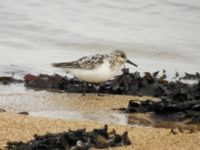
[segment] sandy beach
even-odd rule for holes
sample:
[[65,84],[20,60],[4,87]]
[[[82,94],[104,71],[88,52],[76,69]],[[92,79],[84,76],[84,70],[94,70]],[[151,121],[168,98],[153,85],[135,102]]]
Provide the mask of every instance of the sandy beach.
[[[59,119],[52,119],[26,116],[9,113],[1,113],[0,116],[0,146],[3,150],[8,141],[27,141],[33,139],[33,135],[36,134],[42,135],[48,132],[55,133],[66,131],[69,129],[73,129],[86,128],[87,130],[91,130],[94,128],[98,128],[103,126],[103,124],[92,121],[67,121]],[[110,130],[114,128],[117,132],[121,133],[125,131],[128,131],[132,144],[131,146],[113,148],[113,149],[126,150],[124,149],[135,150],[157,150],[155,149],[164,150],[171,150],[169,149],[177,150],[181,149],[186,150],[190,149],[194,150],[198,150],[200,145],[199,140],[200,142],[200,132],[190,133],[187,132],[183,133],[171,134],[170,129],[145,127],[135,127],[127,125],[121,126],[123,125],[116,125],[110,124],[109,127]]]
[[[200,145],[200,132],[196,131],[197,132],[190,133],[190,131],[186,130],[182,133],[178,131],[177,134],[170,133],[171,128],[158,128],[130,125],[125,125],[115,124],[111,118],[115,116],[111,116],[103,121],[97,117],[98,118],[82,119],[77,120],[71,119],[54,119],[45,117],[27,116],[23,115],[19,115],[13,112],[7,112],[3,113],[0,113],[0,147],[4,149],[8,141],[27,141],[33,139],[34,134],[43,135],[48,132],[55,133],[66,131],[70,129],[76,129],[85,128],[89,131],[95,128],[99,128],[103,126],[105,121],[109,126],[109,130],[115,129],[120,134],[127,130],[132,143],[131,146],[118,147],[112,149],[119,149],[126,150],[124,149],[137,150],[157,150],[155,149],[164,150],[173,149],[177,150],[181,148],[186,150],[190,149],[197,150]],[[118,95],[110,95],[99,97],[94,94],[89,94],[83,97],[79,94],[53,93],[49,95],[52,99],[56,99],[57,104],[62,102],[62,107],[71,111],[77,110],[80,112],[84,112],[89,115],[89,114],[96,113],[100,115],[98,112],[102,112],[107,113],[115,111],[111,109],[122,107],[126,107],[130,99],[134,99],[143,100],[149,97],[120,96]]]

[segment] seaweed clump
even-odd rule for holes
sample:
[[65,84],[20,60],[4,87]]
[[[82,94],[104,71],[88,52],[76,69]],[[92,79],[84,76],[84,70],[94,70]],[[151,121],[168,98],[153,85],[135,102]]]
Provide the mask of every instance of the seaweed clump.
[[[157,76],[159,72],[155,72],[152,76],[150,72],[145,72],[145,76],[141,77],[139,72],[131,73],[130,74],[128,69],[124,69],[123,74],[116,77],[115,79],[108,81],[100,86],[99,85],[99,90],[98,92],[108,94],[115,94],[136,95],[147,95],[152,96],[156,95],[156,90],[160,84],[165,84],[169,82],[165,79],[165,74],[158,78]],[[51,75],[53,76],[43,74],[36,76],[29,74],[28,74],[24,77],[25,81],[25,85],[26,87],[43,89],[58,89],[66,91],[64,92],[75,93],[81,93],[84,91],[88,93],[93,93],[97,92],[96,88],[96,85],[91,84],[87,84],[86,88],[83,82],[80,81],[74,78],[63,77],[59,75]]]
[[108,132],[108,127],[106,124],[103,128],[99,129],[94,129],[94,130],[90,132],[86,132],[86,130],[84,129],[79,129],[74,131],[70,130],[67,132],[59,133],[55,134],[49,133],[46,134],[41,136],[35,135],[33,140],[26,142],[28,143],[20,142],[8,142],[6,148],[10,150],[53,150],[57,149],[62,150],[87,150],[92,147],[101,149],[102,148],[130,145],[132,143],[131,142],[128,137],[128,133],[126,132],[125,132],[121,135],[117,134],[115,130]]
[[30,74],[26,74],[24,78],[25,82],[25,86],[33,88],[47,89],[51,88],[52,89],[62,89],[62,84],[66,82],[67,80],[67,79],[61,76],[56,74],[51,76],[46,74],[41,74],[37,76]]
[[133,95],[148,96],[158,96],[157,93],[157,89],[159,86],[163,86],[167,84],[169,82],[164,78],[166,78],[166,74],[164,73],[159,77],[158,78],[159,71],[155,72],[152,74],[149,72],[144,72],[144,76],[141,76],[139,72],[130,73],[128,69],[124,68],[126,69],[121,70],[123,71],[123,74],[118,76],[113,80],[107,82],[103,85],[100,88],[100,92],[104,93],[117,94]]
[[157,93],[160,97],[160,101],[156,102],[151,100],[141,101],[130,100],[129,103],[128,107],[126,108],[125,112],[130,113],[141,112],[139,113],[150,112],[154,112],[157,114],[165,115],[170,116],[176,116],[176,119],[181,120],[190,119],[189,123],[200,123],[200,82],[199,80],[198,84],[189,85],[181,82],[173,82],[169,83],[164,86],[159,86],[157,89]]

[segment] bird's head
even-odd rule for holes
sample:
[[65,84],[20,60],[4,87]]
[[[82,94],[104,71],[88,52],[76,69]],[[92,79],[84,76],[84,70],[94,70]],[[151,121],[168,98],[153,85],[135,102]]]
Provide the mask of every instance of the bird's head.
[[118,62],[122,64],[127,63],[128,63],[135,66],[136,68],[137,66],[137,65],[128,59],[127,58],[126,53],[122,50],[113,50],[115,51],[111,52],[111,57],[117,61]]

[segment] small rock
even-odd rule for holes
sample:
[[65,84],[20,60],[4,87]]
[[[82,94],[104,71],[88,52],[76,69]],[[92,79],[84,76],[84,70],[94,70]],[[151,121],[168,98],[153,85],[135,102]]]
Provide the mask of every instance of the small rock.
[[27,112],[20,112],[17,114],[24,115],[29,115],[29,113]]

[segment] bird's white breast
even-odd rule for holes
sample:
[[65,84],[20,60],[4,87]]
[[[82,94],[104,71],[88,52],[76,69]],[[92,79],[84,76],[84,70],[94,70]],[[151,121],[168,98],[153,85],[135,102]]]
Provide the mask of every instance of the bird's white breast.
[[113,77],[119,72],[120,68],[113,70],[110,69],[110,65],[109,62],[104,62],[103,64],[94,69],[90,70],[76,69],[71,69],[66,71],[68,71],[80,80],[83,81],[89,82],[92,83],[99,83],[104,82],[112,78]]

